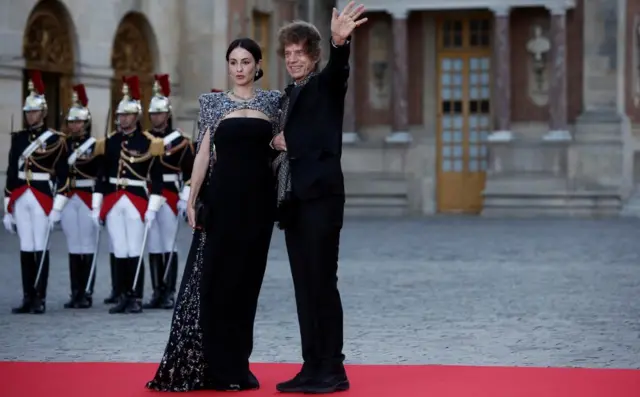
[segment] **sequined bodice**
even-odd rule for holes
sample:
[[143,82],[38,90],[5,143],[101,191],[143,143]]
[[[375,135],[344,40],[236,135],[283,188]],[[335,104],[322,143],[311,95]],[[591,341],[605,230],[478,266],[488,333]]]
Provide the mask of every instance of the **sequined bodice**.
[[[207,129],[214,134],[221,120],[231,113],[239,110],[248,109],[264,113],[272,121],[272,130],[274,134],[278,131],[279,119],[279,104],[281,95],[279,91],[271,90],[272,91],[257,90],[254,98],[248,101],[239,102],[233,100],[225,93],[216,93],[204,94],[200,96],[200,111],[198,123],[199,125],[199,135],[197,141],[197,150],[199,150],[200,144]],[[214,140],[210,138],[210,141],[213,145]]]

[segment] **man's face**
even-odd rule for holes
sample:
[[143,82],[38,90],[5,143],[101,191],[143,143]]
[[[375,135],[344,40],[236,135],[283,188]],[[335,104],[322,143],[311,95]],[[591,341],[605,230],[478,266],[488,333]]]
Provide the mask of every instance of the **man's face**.
[[34,111],[29,111],[25,112],[26,120],[28,125],[31,126],[36,126],[40,124],[42,122],[43,118],[43,111],[39,110],[32,110]]
[[83,130],[83,129],[85,122],[76,120],[77,121],[70,121],[66,124],[68,124],[68,128],[71,134],[76,135],[80,134]]
[[306,52],[303,44],[290,44],[285,46],[284,53],[285,62],[287,70],[290,76],[296,81],[302,80],[310,74],[314,70],[318,59],[312,59]]
[[122,130],[128,130],[132,129],[135,125],[136,117],[138,115],[132,114],[122,114],[118,115],[118,122]]
[[150,116],[151,123],[154,129],[160,130],[166,128],[167,123],[168,119],[168,113],[151,113]]

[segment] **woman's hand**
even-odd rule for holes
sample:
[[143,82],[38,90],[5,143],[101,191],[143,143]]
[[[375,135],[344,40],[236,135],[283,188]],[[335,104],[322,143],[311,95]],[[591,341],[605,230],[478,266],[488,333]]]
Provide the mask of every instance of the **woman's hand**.
[[189,200],[187,207],[187,217],[189,225],[192,229],[196,229],[196,219],[195,204],[190,201]]

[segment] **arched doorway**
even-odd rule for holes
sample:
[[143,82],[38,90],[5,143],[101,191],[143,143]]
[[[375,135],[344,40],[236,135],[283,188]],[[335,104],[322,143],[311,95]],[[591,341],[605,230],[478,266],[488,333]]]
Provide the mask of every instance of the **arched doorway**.
[[119,102],[122,98],[122,76],[136,75],[140,78],[141,90],[141,102],[144,113],[141,120],[144,129],[149,129],[149,120],[146,111],[152,94],[153,80],[153,74],[155,70],[154,58],[156,45],[155,38],[150,25],[145,16],[139,13],[132,12],[127,14],[121,21],[115,35],[112,49],[111,62],[114,73],[111,91],[111,128],[115,129],[115,111]]
[[71,19],[64,5],[57,1],[39,1],[30,14],[26,24],[23,39],[23,56],[25,60],[25,70],[23,76],[23,92],[22,101],[28,94],[28,70],[33,69],[41,71],[46,90],[45,94],[48,105],[47,125],[51,128],[61,129],[64,120],[63,116],[71,103],[75,59],[74,52],[74,40],[75,34]]

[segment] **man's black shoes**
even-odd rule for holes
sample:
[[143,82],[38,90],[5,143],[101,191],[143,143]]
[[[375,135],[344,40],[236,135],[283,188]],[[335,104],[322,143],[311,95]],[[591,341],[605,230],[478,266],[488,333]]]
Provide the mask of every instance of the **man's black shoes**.
[[276,388],[279,392],[286,393],[325,394],[348,390],[350,386],[347,376],[344,374],[340,374],[317,376],[310,376],[300,372],[293,379],[277,384]]

